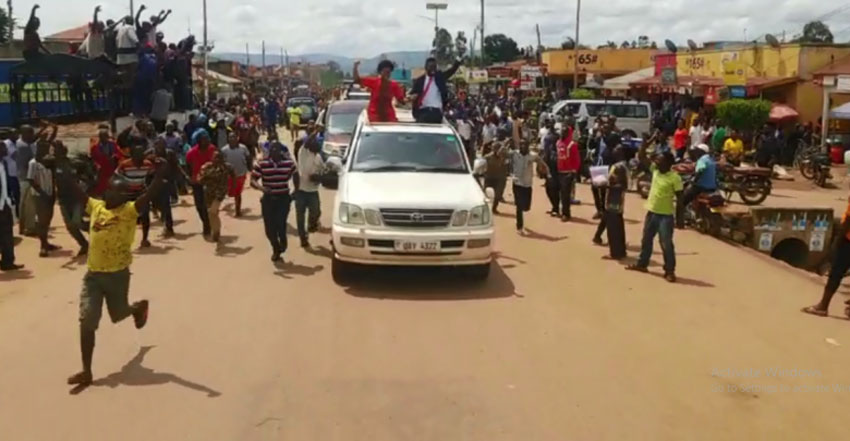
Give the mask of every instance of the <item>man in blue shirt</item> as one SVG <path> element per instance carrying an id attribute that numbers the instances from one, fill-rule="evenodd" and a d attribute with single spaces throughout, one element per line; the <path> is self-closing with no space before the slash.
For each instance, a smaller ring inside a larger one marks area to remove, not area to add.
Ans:
<path id="1" fill-rule="evenodd" d="M 686 206 L 692 202 L 699 194 L 706 193 L 711 193 L 717 190 L 716 163 L 713 158 L 709 153 L 709 147 L 705 144 L 700 144 L 690 150 L 691 156 L 696 162 L 694 181 L 684 192 L 683 197 L 683 205 Z"/>

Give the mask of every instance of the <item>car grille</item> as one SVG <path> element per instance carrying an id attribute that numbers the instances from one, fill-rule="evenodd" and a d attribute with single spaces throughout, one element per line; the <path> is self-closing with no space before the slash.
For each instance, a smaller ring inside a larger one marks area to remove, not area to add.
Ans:
<path id="1" fill-rule="evenodd" d="M 445 227 L 449 225 L 454 211 L 450 209 L 381 209 L 380 211 L 384 224 L 388 226 L 397 227 L 426 228 L 436 228 Z"/>

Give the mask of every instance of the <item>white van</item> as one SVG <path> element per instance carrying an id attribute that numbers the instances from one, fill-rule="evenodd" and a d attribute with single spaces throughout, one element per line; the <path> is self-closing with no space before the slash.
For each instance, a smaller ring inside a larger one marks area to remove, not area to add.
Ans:
<path id="1" fill-rule="evenodd" d="M 651 129 L 651 121 L 652 113 L 650 104 L 646 102 L 610 100 L 562 100 L 553 106 L 551 114 L 562 117 L 572 116 L 576 118 L 586 118 L 591 125 L 598 115 L 611 115 L 617 117 L 617 125 L 621 131 L 630 131 L 633 137 L 637 137 Z"/>

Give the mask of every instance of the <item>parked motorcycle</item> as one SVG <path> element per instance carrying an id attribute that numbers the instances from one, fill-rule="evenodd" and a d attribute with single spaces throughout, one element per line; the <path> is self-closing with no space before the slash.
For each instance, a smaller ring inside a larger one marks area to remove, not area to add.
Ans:
<path id="1" fill-rule="evenodd" d="M 758 205 L 765 201 L 772 191 L 772 170 L 767 168 L 743 167 L 737 167 L 728 164 L 724 165 L 718 164 L 718 178 L 719 188 L 725 195 L 726 200 L 729 200 L 734 193 L 738 193 L 744 203 L 748 205 Z"/>
<path id="2" fill-rule="evenodd" d="M 832 177 L 831 172 L 831 161 L 828 155 L 824 154 L 818 154 L 811 157 L 810 161 L 812 173 L 811 179 L 820 187 L 824 188 Z"/>

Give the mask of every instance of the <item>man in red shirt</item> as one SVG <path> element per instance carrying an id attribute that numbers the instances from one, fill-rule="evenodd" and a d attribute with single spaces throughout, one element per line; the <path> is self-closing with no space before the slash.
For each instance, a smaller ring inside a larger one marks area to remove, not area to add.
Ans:
<path id="1" fill-rule="evenodd" d="M 136 201 L 139 197 L 145 193 L 148 183 L 152 180 L 155 169 L 153 162 L 145 158 L 146 146 L 142 144 L 140 145 L 134 145 L 131 149 L 131 157 L 120 162 L 115 170 L 115 174 L 123 177 L 126 183 L 125 187 L 127 192 L 125 195 L 129 201 Z M 141 248 L 147 248 L 152 245 L 149 241 L 150 219 L 150 210 L 148 204 L 142 204 L 139 210 L 139 222 L 142 226 L 142 231 L 143 235 L 141 244 Z"/>
<path id="2" fill-rule="evenodd" d="M 571 214 L 572 192 L 576 177 L 581 165 L 581 160 L 577 144 L 573 139 L 573 128 L 565 121 L 562 131 L 562 137 L 557 143 L 556 147 L 557 151 L 557 166 L 560 184 L 560 194 L 562 209 L 561 218 L 564 223 L 571 219 Z"/>
<path id="3" fill-rule="evenodd" d="M 394 64 L 388 60 L 384 60 L 379 63 L 378 68 L 379 76 L 367 77 L 364 78 L 359 76 L 359 61 L 355 62 L 353 68 L 353 80 L 356 83 L 371 90 L 371 95 L 368 110 L 369 118 L 371 122 L 398 122 L 392 102 L 394 97 L 400 105 L 404 104 L 405 97 L 402 87 L 396 82 L 390 79 L 391 74 L 394 68 Z"/>
<path id="4" fill-rule="evenodd" d="M 105 192 L 114 173 L 117 165 L 120 159 L 120 151 L 117 145 L 111 138 L 108 129 L 99 129 L 98 134 L 98 141 L 92 144 L 90 148 L 90 156 L 97 169 L 97 181 L 91 193 L 95 196 L 100 196 Z"/>
<path id="5" fill-rule="evenodd" d="M 198 181 L 198 176 L 203 165 L 209 163 L 217 153 L 217 148 L 210 141 L 210 136 L 206 130 L 200 130 L 198 134 L 198 143 L 187 152 L 186 161 L 190 168 L 191 174 L 191 183 L 194 201 L 198 214 L 203 226 L 203 235 L 206 237 L 210 235 L 211 229 L 206 202 L 204 198 L 204 186 Z"/>

